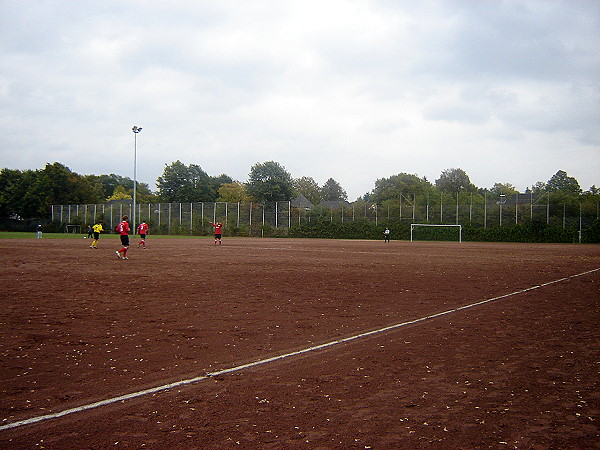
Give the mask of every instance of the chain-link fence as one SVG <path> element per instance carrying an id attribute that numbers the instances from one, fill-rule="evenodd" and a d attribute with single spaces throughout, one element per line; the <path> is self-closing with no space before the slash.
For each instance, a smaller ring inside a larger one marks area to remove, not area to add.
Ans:
<path id="1" fill-rule="evenodd" d="M 290 202 L 276 202 L 264 204 L 248 203 L 206 202 L 196 203 L 151 203 L 135 204 L 135 222 L 138 224 L 145 220 L 154 234 L 199 235 L 211 234 L 212 230 L 210 222 L 223 222 L 231 235 L 258 235 L 283 233 L 290 227 L 291 215 Z M 134 209 L 131 201 L 121 201 L 105 204 L 81 205 L 52 205 L 52 222 L 60 224 L 59 228 L 66 232 L 82 232 L 87 226 L 102 220 L 108 231 L 112 231 L 125 215 L 132 221 L 134 220 Z"/>
<path id="2" fill-rule="evenodd" d="M 402 195 L 399 200 L 389 200 L 380 204 L 358 201 L 353 203 L 328 201 L 326 205 L 295 207 L 293 202 L 284 201 L 261 204 L 255 203 L 202 202 L 194 203 L 144 203 L 135 205 L 135 222 L 147 221 L 153 234 L 206 235 L 213 232 L 209 222 L 223 222 L 228 235 L 260 236 L 265 235 L 285 235 L 290 227 L 317 221 L 345 222 L 364 221 L 375 224 L 412 223 L 439 224 L 459 224 L 465 226 L 485 228 L 533 222 L 580 230 L 600 219 L 600 203 L 596 201 L 580 202 L 552 200 L 549 194 L 537 195 L 527 193 L 510 195 L 477 195 L 461 194 L 453 196 L 447 195 Z M 90 224 L 102 219 L 107 230 L 113 230 L 124 215 L 134 220 L 132 201 L 118 201 L 105 204 L 79 205 L 52 205 L 52 220 L 64 232 L 81 232 Z"/>

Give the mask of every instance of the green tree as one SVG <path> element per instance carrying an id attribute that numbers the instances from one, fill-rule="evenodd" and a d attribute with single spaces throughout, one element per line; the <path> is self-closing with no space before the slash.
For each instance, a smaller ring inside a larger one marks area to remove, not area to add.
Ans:
<path id="1" fill-rule="evenodd" d="M 22 192 L 14 188 L 22 180 L 22 175 L 21 171 L 4 168 L 0 172 L 0 217 L 5 218 L 15 214 L 19 215 L 18 207 L 15 201 L 20 197 L 22 197 Z"/>
<path id="2" fill-rule="evenodd" d="M 116 186 L 112 195 L 106 199 L 107 201 L 120 200 L 132 200 L 132 193 L 129 189 L 128 191 L 124 186 L 118 185 L 120 186 Z"/>
<path id="3" fill-rule="evenodd" d="M 428 182 L 426 178 L 421 178 L 414 174 L 401 173 L 387 178 L 383 178 L 376 180 L 374 189 L 371 196 L 371 200 L 380 203 L 386 200 L 399 200 L 402 194 L 420 194 L 425 193 L 431 189 L 432 185 Z"/>
<path id="4" fill-rule="evenodd" d="M 295 195 L 302 195 L 314 205 L 318 204 L 321 200 L 321 190 L 319 186 L 315 180 L 311 177 L 304 176 L 300 178 L 294 179 L 293 184 Z"/>
<path id="5" fill-rule="evenodd" d="M 115 174 L 109 174 L 107 175 L 90 175 L 88 176 L 90 180 L 96 187 L 98 194 L 101 199 L 106 199 L 113 195 L 117 186 L 121 186 L 131 190 L 133 189 L 133 180 L 127 177 L 123 177 Z"/>
<path id="6" fill-rule="evenodd" d="M 446 193 L 455 193 L 463 191 L 470 192 L 475 192 L 476 188 L 471 182 L 468 175 L 463 169 L 455 168 L 443 170 L 439 178 L 434 182 L 437 188 Z"/>
<path id="7" fill-rule="evenodd" d="M 513 195 L 518 193 L 518 191 L 512 184 L 508 183 L 495 183 L 493 187 L 490 190 L 492 193 L 500 195 L 502 194 L 507 195 Z"/>
<path id="8" fill-rule="evenodd" d="M 208 175 L 200 166 L 193 164 L 185 166 L 181 161 L 177 160 L 170 165 L 166 165 L 162 175 L 157 180 L 158 194 L 161 201 L 168 202 L 191 202 L 214 201 L 216 198 L 216 194 L 211 186 L 211 181 Z"/>
<path id="9" fill-rule="evenodd" d="M 577 180 L 573 177 L 568 176 L 566 171 L 559 170 L 556 174 L 552 176 L 546 184 L 546 190 L 549 192 L 560 192 L 564 194 L 575 195 L 581 195 L 581 189 L 579 184 Z"/>
<path id="10" fill-rule="evenodd" d="M 42 199 L 38 196 L 33 195 L 29 192 L 30 188 L 36 184 L 39 172 L 31 170 L 24 171 L 3 169 L 0 175 L 0 209 L 3 217 L 17 216 L 22 218 L 37 217 L 42 205 Z"/>
<path id="11" fill-rule="evenodd" d="M 210 176 L 210 186 L 213 192 L 213 199 L 210 201 L 215 201 L 219 196 L 219 190 L 222 186 L 226 184 L 232 183 L 235 181 L 231 177 L 225 174 L 222 174 L 218 176 Z"/>
<path id="12" fill-rule="evenodd" d="M 250 196 L 257 201 L 261 202 L 282 201 L 288 201 L 292 199 L 293 195 L 293 180 L 291 174 L 285 170 L 285 168 L 278 163 L 273 161 L 269 161 L 264 163 L 258 163 L 252 166 L 247 184 L 247 190 Z"/>
<path id="13" fill-rule="evenodd" d="M 242 203 L 249 202 L 250 198 L 246 190 L 246 186 L 244 184 L 237 181 L 233 181 L 235 182 L 221 184 L 218 190 L 219 194 L 217 201 L 222 202 Z"/>
<path id="14" fill-rule="evenodd" d="M 114 174 L 110 174 L 106 175 L 86 175 L 85 178 L 94 186 L 94 190 L 99 198 L 98 202 L 112 199 L 116 188 L 119 186 L 124 187 L 126 192 L 132 197 L 133 189 L 133 180 L 128 177 L 124 177 Z M 140 203 L 157 202 L 157 197 L 150 189 L 148 184 L 143 182 L 136 182 L 136 201 Z"/>
<path id="15" fill-rule="evenodd" d="M 332 178 L 329 178 L 325 183 L 321 189 L 321 196 L 322 200 L 329 201 L 343 200 L 347 200 L 347 195 L 346 191 L 342 188 L 340 184 Z"/>
<path id="16" fill-rule="evenodd" d="M 28 213 L 29 217 L 46 217 L 50 215 L 50 209 L 51 205 L 65 204 L 86 204 L 95 203 L 98 199 L 93 186 L 85 177 L 73 172 L 67 167 L 60 163 L 56 162 L 52 164 L 47 164 L 43 170 L 39 171 L 36 180 L 25 193 L 25 197 L 28 201 Z"/>
<path id="17" fill-rule="evenodd" d="M 534 194 L 538 194 L 546 192 L 546 184 L 543 182 L 539 181 L 532 185 L 531 190 Z M 527 189 L 526 192 L 529 192 L 529 189 Z"/>

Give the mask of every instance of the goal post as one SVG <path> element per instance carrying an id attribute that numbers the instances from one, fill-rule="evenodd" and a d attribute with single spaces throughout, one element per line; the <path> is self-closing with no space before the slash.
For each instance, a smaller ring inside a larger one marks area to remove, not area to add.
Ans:
<path id="1" fill-rule="evenodd" d="M 459 233 L 458 234 L 459 242 L 462 242 L 462 225 L 455 224 L 453 225 L 431 224 L 420 224 L 414 223 L 416 224 L 411 224 L 410 231 L 410 241 L 413 242 L 413 232 L 416 227 L 451 227 L 458 228 Z"/>

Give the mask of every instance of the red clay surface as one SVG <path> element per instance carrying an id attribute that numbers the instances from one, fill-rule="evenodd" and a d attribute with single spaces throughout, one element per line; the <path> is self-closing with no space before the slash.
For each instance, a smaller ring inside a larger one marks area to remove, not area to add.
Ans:
<path id="1" fill-rule="evenodd" d="M 220 247 L 205 239 L 148 239 L 148 250 L 130 248 L 128 261 L 116 259 L 117 240 L 102 237 L 99 250 L 89 249 L 87 240 L 0 240 L 0 382 L 0 448 L 381 448 L 600 448 L 600 335 L 600 246 L 396 242 L 226 238 Z M 502 296 L 496 300 L 347 342 L 223 374 L 167 390 L 55 418 L 8 428 L 9 424 L 296 351 Z"/>

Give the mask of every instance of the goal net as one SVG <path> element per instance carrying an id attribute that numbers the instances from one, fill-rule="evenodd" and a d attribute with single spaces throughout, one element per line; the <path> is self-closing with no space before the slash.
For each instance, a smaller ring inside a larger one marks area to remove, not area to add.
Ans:
<path id="1" fill-rule="evenodd" d="M 410 233 L 410 241 L 416 240 L 449 241 L 456 240 L 462 243 L 462 225 L 446 225 L 424 224 L 411 224 Z"/>

